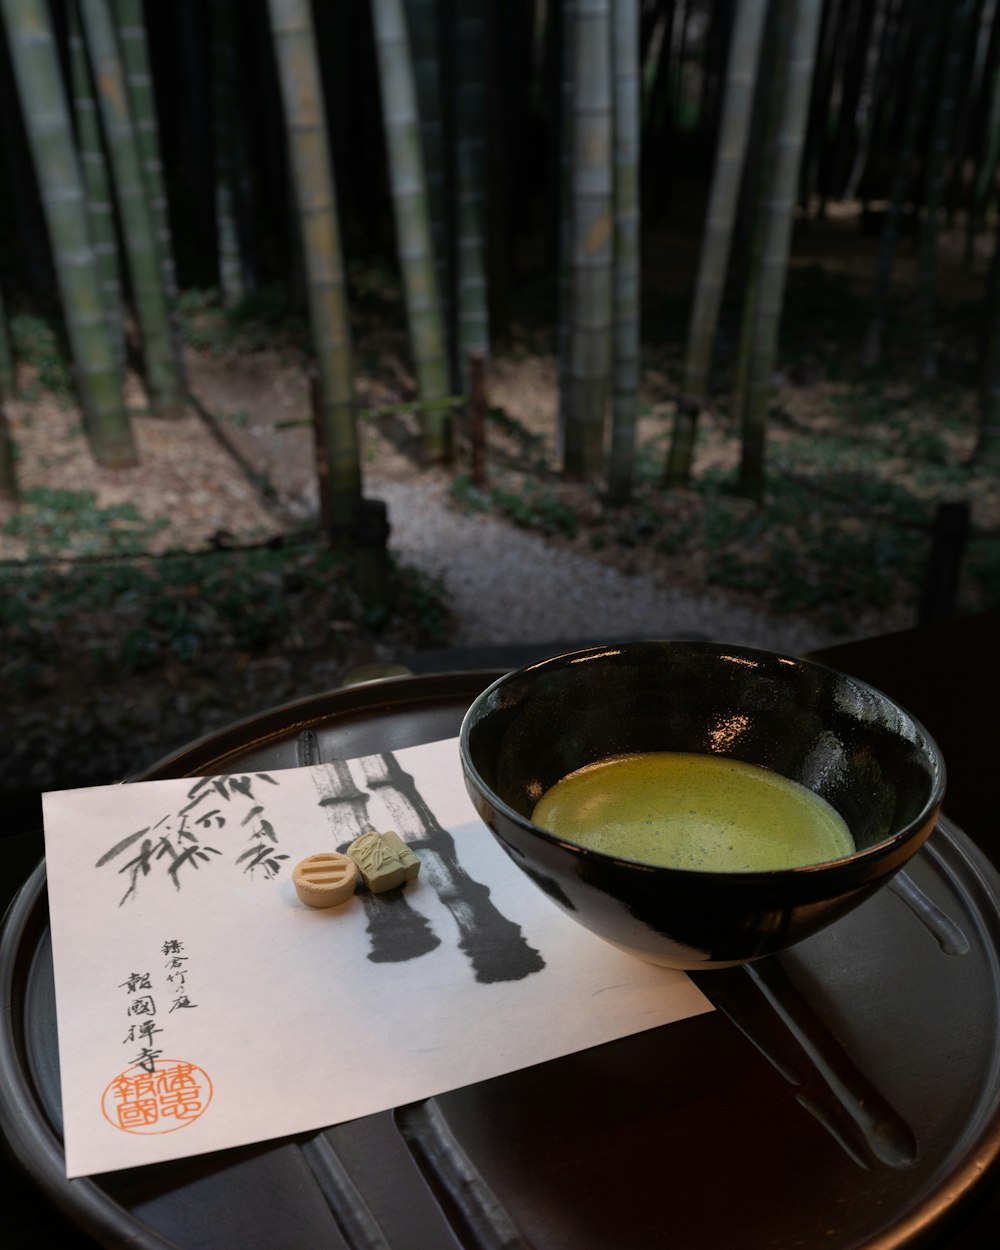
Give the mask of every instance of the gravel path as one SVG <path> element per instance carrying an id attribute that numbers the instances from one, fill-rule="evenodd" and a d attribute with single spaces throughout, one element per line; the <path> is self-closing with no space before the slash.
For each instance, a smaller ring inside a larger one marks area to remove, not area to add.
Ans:
<path id="1" fill-rule="evenodd" d="M 390 549 L 406 562 L 442 580 L 459 623 L 454 645 L 469 647 L 508 643 L 610 641 L 638 637 L 694 637 L 771 649 L 796 654 L 843 640 L 796 619 L 776 619 L 727 602 L 723 596 L 694 594 L 656 584 L 647 577 L 629 577 L 600 562 L 551 545 L 538 536 L 491 517 L 455 512 L 445 504 L 443 482 L 424 479 L 415 482 L 385 480 L 371 483 L 369 494 L 386 501 L 391 526 Z"/>

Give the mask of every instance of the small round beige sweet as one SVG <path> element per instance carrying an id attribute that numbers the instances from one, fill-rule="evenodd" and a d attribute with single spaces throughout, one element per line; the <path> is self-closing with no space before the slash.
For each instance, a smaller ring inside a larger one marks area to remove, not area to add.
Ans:
<path id="1" fill-rule="evenodd" d="M 336 852 L 313 854 L 299 862 L 293 869 L 292 878 L 298 897 L 303 904 L 314 908 L 328 908 L 347 901 L 355 892 L 358 870 L 353 860 L 347 856 Z"/>

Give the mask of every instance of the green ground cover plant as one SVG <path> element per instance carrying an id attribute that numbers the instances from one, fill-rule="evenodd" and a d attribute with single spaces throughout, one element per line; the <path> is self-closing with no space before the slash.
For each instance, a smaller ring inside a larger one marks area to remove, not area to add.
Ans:
<path id="1" fill-rule="evenodd" d="M 360 636 L 386 637 L 399 647 L 441 646 L 447 638 L 448 618 L 439 589 L 425 576 L 391 563 L 387 605 L 368 608 L 354 592 L 351 561 L 323 544 L 313 543 L 147 558 L 11 564 L 0 567 L 0 684 L 23 693 L 52 689 L 70 673 L 75 685 L 92 680 L 96 688 L 112 680 L 171 665 L 206 674 L 225 661 L 249 661 L 274 649 L 300 655 L 319 653 L 349 660 Z"/>
<path id="2" fill-rule="evenodd" d="M 737 494 L 738 433 L 729 426 L 723 406 L 700 426 L 700 466 L 686 491 L 667 491 L 662 485 L 668 422 L 646 417 L 638 449 L 634 495 L 625 506 L 607 506 L 597 483 L 565 482 L 536 439 L 510 412 L 490 414 L 494 444 L 488 483 L 475 487 L 465 473 L 455 477 L 450 494 L 456 507 L 494 512 L 522 527 L 588 551 L 608 561 L 690 589 L 722 589 L 777 614 L 805 615 L 835 632 L 851 630 L 859 612 L 879 612 L 902 606 L 914 619 L 927 568 L 936 509 L 941 501 L 963 499 L 971 503 L 971 529 L 963 559 L 959 611 L 975 611 L 1000 605 L 1000 535 L 997 531 L 996 472 L 972 462 L 976 414 L 969 387 L 955 380 L 907 386 L 888 373 L 847 384 L 826 381 L 814 339 L 809 369 L 819 369 L 825 381 L 784 385 L 770 417 L 767 496 L 757 505 Z M 663 400 L 654 393 L 647 412 L 663 411 Z"/>
<path id="3" fill-rule="evenodd" d="M 20 508 L 3 522 L 0 529 L 7 536 L 24 539 L 29 558 L 134 555 L 146 552 L 149 539 L 167 525 L 166 518 L 145 518 L 131 502 L 99 507 L 95 492 L 36 487 L 23 492 Z"/>

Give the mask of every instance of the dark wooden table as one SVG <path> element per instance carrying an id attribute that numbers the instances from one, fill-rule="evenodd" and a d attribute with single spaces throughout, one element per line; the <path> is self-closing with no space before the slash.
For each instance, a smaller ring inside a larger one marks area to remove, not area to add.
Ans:
<path id="1" fill-rule="evenodd" d="M 1000 866 L 1000 824 L 994 777 L 1000 715 L 1000 665 L 997 660 L 1000 614 L 991 613 L 826 649 L 812 657 L 865 680 L 889 693 L 921 720 L 940 744 L 947 763 L 949 781 L 944 811 Z M 49 1245 L 72 1249 L 94 1244 L 76 1230 L 68 1228 L 7 1158 L 0 1179 L 6 1196 L 0 1210 L 0 1243 L 8 1250 Z M 993 1244 L 1000 1221 L 1000 1181 L 994 1178 L 976 1192 L 978 1198 L 946 1236 L 924 1244 L 968 1250 Z M 4 903 L 42 852 L 39 831 L 8 826 L 3 834 L 0 879 Z M 436 668 L 510 668 L 533 657 L 524 648 L 502 648 L 487 654 L 477 653 L 473 665 L 461 651 L 436 659 Z M 564 1201 L 573 1199 L 573 1179 L 553 1168 L 552 1184 Z M 717 1028 L 692 1022 L 698 1044 L 717 1045 Z M 419 1242 L 432 1245 L 487 1245 L 473 1229 L 466 1239 Z M 487 1096 L 481 1105 L 493 1115 L 503 1115 L 505 1109 Z M 627 1149 L 627 1142 L 594 1142 L 595 1150 Z M 764 1115 L 772 1110 L 768 1095 L 749 1111 Z M 388 1145 L 374 1129 L 370 1148 L 377 1153 Z M 593 1069 L 579 1062 L 580 1074 L 600 1077 L 600 1063 Z M 754 1250 L 752 1239 L 732 1243 Z M 753 1150 L 753 1135 L 747 1134 L 746 1149 Z M 512 1122 L 509 1130 L 516 1134 L 524 1128 Z M 705 1091 L 694 1089 L 691 1097 L 706 1097 Z M 352 1161 L 363 1170 L 365 1160 Z M 692 1142 L 692 1151 L 706 1143 Z"/>
<path id="2" fill-rule="evenodd" d="M 948 781 L 944 807 L 947 813 L 1000 868 L 1000 795 L 998 765 L 1000 746 L 1000 613 L 992 612 L 880 636 L 815 652 L 812 658 L 865 680 L 889 694 L 921 720 L 940 746 L 946 762 Z M 951 1231 L 942 1245 L 951 1250 L 978 1250 L 994 1244 L 1000 1224 L 1000 1179 L 994 1179 L 981 1207 Z"/>

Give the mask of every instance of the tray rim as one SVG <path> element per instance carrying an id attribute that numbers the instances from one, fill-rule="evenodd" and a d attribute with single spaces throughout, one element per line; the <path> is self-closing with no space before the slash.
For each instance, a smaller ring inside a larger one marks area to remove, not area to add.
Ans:
<path id="1" fill-rule="evenodd" d="M 63 1142 L 49 1121 L 17 1041 L 25 1010 L 15 991 L 24 984 L 48 921 L 46 866 L 43 858 L 12 900 L 0 925 L 0 983 L 4 1008 L 0 1040 L 0 1130 L 10 1145 L 16 1162 L 70 1222 L 89 1235 L 121 1237 L 127 1224 L 128 1243 L 142 1250 L 173 1250 L 174 1245 L 102 1188 L 99 1177 L 65 1178 Z M 239 755 L 284 740 L 330 721 L 366 720 L 424 706 L 467 702 L 507 670 L 490 668 L 384 678 L 321 692 L 272 707 L 204 734 L 159 758 L 125 782 L 196 775 L 205 768 L 221 770 Z M 912 1208 L 897 1213 L 890 1224 L 872 1232 L 864 1250 L 903 1250 L 939 1236 L 983 1197 L 985 1185 L 1000 1167 L 1000 1049 L 995 1053 L 993 1093 L 988 1106 L 979 1112 L 965 1160 L 942 1176 L 934 1174 Z M 952 855 L 957 855 L 1000 917 L 1000 875 L 985 854 L 945 813 L 936 822 Z M 1000 938 L 983 943 L 992 950 L 997 1002 L 1000 1006 Z M 16 959 L 26 936 L 32 939 L 31 960 Z M 970 900 L 975 914 L 985 926 L 978 900 Z M 941 853 L 928 846 L 926 852 L 941 860 Z"/>

